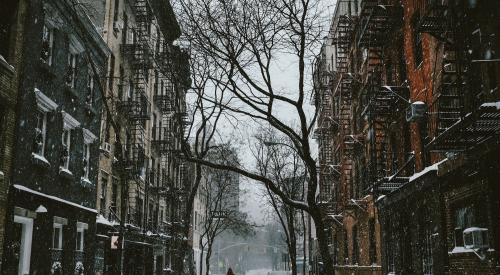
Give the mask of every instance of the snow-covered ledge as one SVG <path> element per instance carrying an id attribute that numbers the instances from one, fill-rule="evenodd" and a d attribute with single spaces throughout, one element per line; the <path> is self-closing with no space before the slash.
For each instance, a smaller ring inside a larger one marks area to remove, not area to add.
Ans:
<path id="1" fill-rule="evenodd" d="M 82 177 L 80 178 L 82 185 L 87 186 L 92 186 L 93 184 L 89 179 L 85 177 Z"/>
<path id="2" fill-rule="evenodd" d="M 86 144 L 90 144 L 95 142 L 97 140 L 97 136 L 93 134 L 90 130 L 83 128 L 83 133 L 84 141 Z"/>
<path id="3" fill-rule="evenodd" d="M 58 106 L 57 103 L 56 103 L 43 93 L 37 88 L 34 89 L 34 90 L 38 107 L 41 110 L 45 112 L 51 112 L 56 110 Z"/>
<path id="4" fill-rule="evenodd" d="M 68 179 L 72 179 L 73 177 L 73 173 L 68 169 L 64 167 L 60 166 L 59 169 L 59 175 L 63 177 Z"/>
<path id="5" fill-rule="evenodd" d="M 62 111 L 63 118 L 64 124 L 64 129 L 74 129 L 80 126 L 80 122 L 79 122 L 69 114 L 64 111 Z"/>
<path id="6" fill-rule="evenodd" d="M 39 165 L 43 167 L 50 167 L 50 163 L 44 156 L 34 153 L 32 153 L 32 157 L 33 163 Z"/>
<path id="7" fill-rule="evenodd" d="M 5 69 L 7 71 L 12 75 L 14 74 L 14 67 L 8 63 L 4 57 L 0 54 L 0 67 Z"/>

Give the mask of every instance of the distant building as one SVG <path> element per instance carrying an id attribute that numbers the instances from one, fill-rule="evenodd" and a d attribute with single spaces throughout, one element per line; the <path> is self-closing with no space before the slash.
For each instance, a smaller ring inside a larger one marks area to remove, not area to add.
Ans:
<path id="1" fill-rule="evenodd" d="M 13 64 L 19 77 L 17 103 L 16 138 L 12 153 L 12 169 L 6 222 L 2 274 L 34 274 L 93 273 L 94 267 L 96 216 L 96 205 L 95 194 L 97 179 L 99 147 L 98 142 L 102 98 L 97 83 L 103 77 L 109 50 L 83 9 L 67 0 L 52 1 L 9 1 L 7 12 L 18 15 L 17 20 L 24 22 L 21 33 L 15 33 L 19 42 L 13 45 L 21 53 Z"/>

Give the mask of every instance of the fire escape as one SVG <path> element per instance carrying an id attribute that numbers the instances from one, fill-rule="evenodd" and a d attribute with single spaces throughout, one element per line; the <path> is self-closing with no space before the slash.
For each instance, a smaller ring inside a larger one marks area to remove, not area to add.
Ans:
<path id="1" fill-rule="evenodd" d="M 361 101 L 363 108 L 362 116 L 368 118 L 368 129 L 366 147 L 368 154 L 366 162 L 366 167 L 360 192 L 360 196 L 376 191 L 377 192 L 388 188 L 391 189 L 399 187 L 399 181 L 389 183 L 383 179 L 388 176 L 388 139 L 387 134 L 390 123 L 397 119 L 395 112 L 404 110 L 405 98 L 409 98 L 409 88 L 394 84 L 389 71 L 384 78 L 384 54 L 385 48 L 390 42 L 391 32 L 401 26 L 403 18 L 403 8 L 398 4 L 390 4 L 395 1 L 381 0 L 364 0 L 361 4 L 361 11 L 359 21 L 357 37 L 357 44 L 364 52 L 365 63 L 360 75 L 366 75 L 366 79 L 362 84 L 362 94 Z"/>
<path id="2" fill-rule="evenodd" d="M 334 201 L 333 187 L 338 183 L 338 177 L 339 173 L 333 159 L 333 152 L 332 143 L 335 132 L 338 130 L 338 120 L 333 116 L 332 85 L 334 83 L 333 74 L 326 69 L 325 59 L 319 59 L 316 65 L 317 72 L 315 81 L 317 91 L 315 103 L 320 115 L 318 119 L 318 124 L 313 137 L 318 140 L 320 150 L 319 161 L 319 182 L 320 186 L 319 203 L 325 211 L 327 215 L 332 213 L 334 209 L 333 205 Z"/>
<path id="3" fill-rule="evenodd" d="M 346 7 L 340 7 L 337 11 L 345 13 L 338 16 L 333 36 L 333 43 L 335 46 L 335 54 L 336 70 L 339 75 L 333 94 L 334 108 L 334 116 L 338 117 L 339 134 L 338 138 L 340 154 L 339 167 L 340 175 L 339 184 L 337 184 L 335 192 L 338 196 L 336 198 L 336 211 L 344 205 L 348 198 L 351 191 L 352 175 L 353 152 L 354 146 L 345 138 L 351 135 L 352 106 L 352 89 L 353 79 L 348 76 L 349 66 L 349 54 L 354 30 L 353 19 L 350 14 L 350 10 L 351 2 L 344 2 Z"/>
<path id="4" fill-rule="evenodd" d="M 440 77 L 434 99 L 429 106 L 428 117 L 428 135 L 426 149 L 432 152 L 463 152 L 498 139 L 498 134 L 500 130 L 500 114 L 498 90 L 498 83 L 490 74 L 494 67 L 500 60 L 494 56 L 494 36 L 499 33 L 489 33 L 476 18 L 482 15 L 474 14 L 472 10 L 458 4 L 442 4 L 436 3 L 427 7 L 426 11 L 420 20 L 418 31 L 432 35 L 443 43 L 443 57 Z"/>
<path id="5" fill-rule="evenodd" d="M 128 132 L 127 137 L 127 166 L 132 168 L 133 176 L 137 175 L 144 172 L 145 160 L 145 150 L 146 140 L 145 125 L 146 121 L 150 119 L 151 111 L 150 103 L 147 95 L 148 87 L 148 76 L 149 70 L 152 66 L 152 60 L 151 51 L 149 45 L 149 29 L 151 21 L 151 11 L 147 5 L 146 1 L 136 1 L 134 7 L 134 11 L 136 19 L 135 37 L 132 43 L 126 43 L 121 45 L 122 55 L 129 60 L 131 72 L 131 77 L 128 83 L 122 83 L 121 90 L 125 87 L 126 91 L 123 91 L 118 103 L 118 109 L 121 115 L 127 119 L 128 123 L 127 128 Z"/>

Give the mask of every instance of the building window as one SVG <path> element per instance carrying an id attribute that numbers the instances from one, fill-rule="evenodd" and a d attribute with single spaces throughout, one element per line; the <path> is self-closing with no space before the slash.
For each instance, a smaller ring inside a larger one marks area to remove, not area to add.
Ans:
<path id="1" fill-rule="evenodd" d="M 459 208 L 455 211 L 455 226 L 454 230 L 455 236 L 455 246 L 458 247 L 462 247 L 464 246 L 463 237 L 463 231 L 467 228 L 472 227 L 474 223 L 474 217 L 473 210 L 472 206 L 467 206 Z"/>
<path id="2" fill-rule="evenodd" d="M 56 110 L 58 106 L 57 104 L 35 87 L 34 91 L 36 98 L 37 107 L 36 116 L 35 136 L 34 143 L 33 153 L 43 160 L 48 163 L 43 157 L 45 152 L 46 139 L 47 125 L 47 119 L 48 113 Z"/>
<path id="3" fill-rule="evenodd" d="M 90 166 L 90 144 L 86 143 L 84 143 L 83 148 L 83 177 L 87 179 L 89 178 Z"/>
<path id="4" fill-rule="evenodd" d="M 53 243 L 52 247 L 53 249 L 62 250 L 63 248 L 63 224 L 58 223 L 54 223 L 53 226 L 53 239 L 52 237 Z"/>
<path id="5" fill-rule="evenodd" d="M 71 136 L 71 130 L 69 129 L 65 129 L 63 130 L 62 139 L 63 151 L 61 159 L 61 167 L 68 169 L 69 167 L 70 156 Z"/>
<path id="6" fill-rule="evenodd" d="M 370 263 L 375 264 L 377 263 L 377 255 L 376 244 L 376 240 L 375 235 L 376 237 L 375 226 L 375 221 L 374 219 L 370 219 L 369 222 L 369 240 L 370 244 L 369 251 Z"/>
<path id="7" fill-rule="evenodd" d="M 118 189 L 118 184 L 117 186 L 118 179 L 115 177 L 113 177 L 112 180 L 112 208 L 113 208 L 115 212 L 117 207 Z"/>
<path id="8" fill-rule="evenodd" d="M 432 236 L 432 232 L 428 229 L 427 229 L 424 234 L 424 241 L 422 262 L 423 268 L 423 274 L 426 275 L 432 275 L 434 274 L 433 269 L 433 251 L 432 244 L 433 246 Z"/>
<path id="9" fill-rule="evenodd" d="M 66 83 L 69 87 L 74 88 L 76 87 L 76 68 L 77 64 L 78 56 L 77 54 L 71 51 L 70 51 L 68 55 L 68 61 L 67 68 Z"/>
<path id="10" fill-rule="evenodd" d="M 76 251 L 84 251 L 85 243 L 85 232 L 88 228 L 88 226 L 86 223 L 78 222 L 77 223 L 77 227 L 76 246 Z"/>
<path id="11" fill-rule="evenodd" d="M 38 108 L 36 115 L 37 120 L 36 125 L 35 132 L 36 130 L 35 137 L 35 144 L 34 153 L 41 156 L 44 156 L 46 137 L 46 135 L 47 113 L 39 109 Z"/>
<path id="12" fill-rule="evenodd" d="M 113 55 L 112 54 L 110 58 L 109 77 L 109 83 L 108 81 L 109 89 L 112 90 L 113 88 L 114 83 L 115 63 L 115 56 Z"/>
<path id="13" fill-rule="evenodd" d="M 114 5 L 113 22 L 114 22 L 118 21 L 119 15 L 119 4 L 120 0 L 116 0 L 114 1 Z"/>
<path id="14" fill-rule="evenodd" d="M 67 113 L 63 111 L 62 113 L 63 119 L 63 128 L 62 139 L 63 151 L 61 157 L 60 166 L 65 169 L 69 169 L 71 150 L 71 140 L 72 130 L 80 126 L 80 123 L 70 115 Z"/>
<path id="15" fill-rule="evenodd" d="M 109 178 L 107 173 L 103 172 L 102 171 L 101 179 L 100 206 L 101 213 L 105 213 L 106 211 L 107 190 L 108 182 Z"/>
<path id="16" fill-rule="evenodd" d="M 95 84 L 94 75 L 92 69 L 89 69 L 87 85 L 87 91 L 86 100 L 86 104 L 90 106 L 93 105 L 94 101 L 94 94 Z"/>
<path id="17" fill-rule="evenodd" d="M 76 250 L 79 251 L 83 251 L 84 245 L 84 232 L 83 228 L 78 228 L 77 233 L 76 246 Z"/>
<path id="18" fill-rule="evenodd" d="M 90 176 L 90 172 L 91 168 L 90 166 L 91 150 L 92 143 L 94 143 L 97 139 L 97 137 L 92 133 L 88 130 L 84 128 L 83 131 L 83 137 L 84 141 L 83 148 L 83 178 L 88 180 Z"/>
<path id="19" fill-rule="evenodd" d="M 359 262 L 359 251 L 358 232 L 357 226 L 355 225 L 352 230 L 352 240 L 353 244 L 352 259 L 352 264 L 353 264 L 357 265 Z"/>
<path id="20" fill-rule="evenodd" d="M 44 24 L 42 32 L 42 43 L 41 58 L 46 64 L 51 65 L 52 65 L 53 60 L 54 36 L 54 29 L 46 24 Z"/>
<path id="21" fill-rule="evenodd" d="M 413 41 L 414 61 L 416 67 L 417 67 L 422 63 L 423 59 L 422 37 L 422 35 L 418 30 L 418 25 L 420 18 L 420 16 L 418 12 L 416 12 L 413 17 L 413 24 L 412 22 L 413 28 Z"/>

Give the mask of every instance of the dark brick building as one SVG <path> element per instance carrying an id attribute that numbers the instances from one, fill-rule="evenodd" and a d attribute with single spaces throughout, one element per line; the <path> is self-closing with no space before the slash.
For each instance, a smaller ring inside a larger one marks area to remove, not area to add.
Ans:
<path id="1" fill-rule="evenodd" d="M 23 36 L 23 24 L 26 5 L 23 1 L 8 1 L 3 3 L 0 12 L 0 270 L 1 268 L 1 260 L 3 253 L 3 246 L 5 222 L 9 184 L 9 179 L 11 174 L 16 117 L 17 90 L 19 77 L 18 70 L 22 56 L 21 43 Z"/>
<path id="2" fill-rule="evenodd" d="M 81 7 L 69 1 L 9 1 L 10 13 L 23 15 L 24 28 L 15 47 L 22 53 L 16 64 L 16 72 L 19 78 L 17 102 L 16 137 L 12 153 L 12 172 L 9 176 L 10 186 L 8 200 L 2 274 L 89 274 L 93 272 L 96 217 L 95 195 L 97 178 L 99 125 L 101 106 L 99 86 L 109 50 Z"/>
<path id="3" fill-rule="evenodd" d="M 499 6 L 496 1 L 346 0 L 338 1 L 330 32 L 317 67 L 322 74 L 315 75 L 318 91 L 316 101 L 319 112 L 317 137 L 320 145 L 320 199 L 325 205 L 325 219 L 331 220 L 332 252 L 338 274 L 371 274 L 376 271 L 385 274 L 499 274 L 499 251 L 499 188 L 494 179 L 499 177 L 500 149 L 500 94 L 498 86 L 500 67 L 498 33 L 500 29 Z M 366 269 L 367 257 L 382 265 L 382 270 Z"/>

